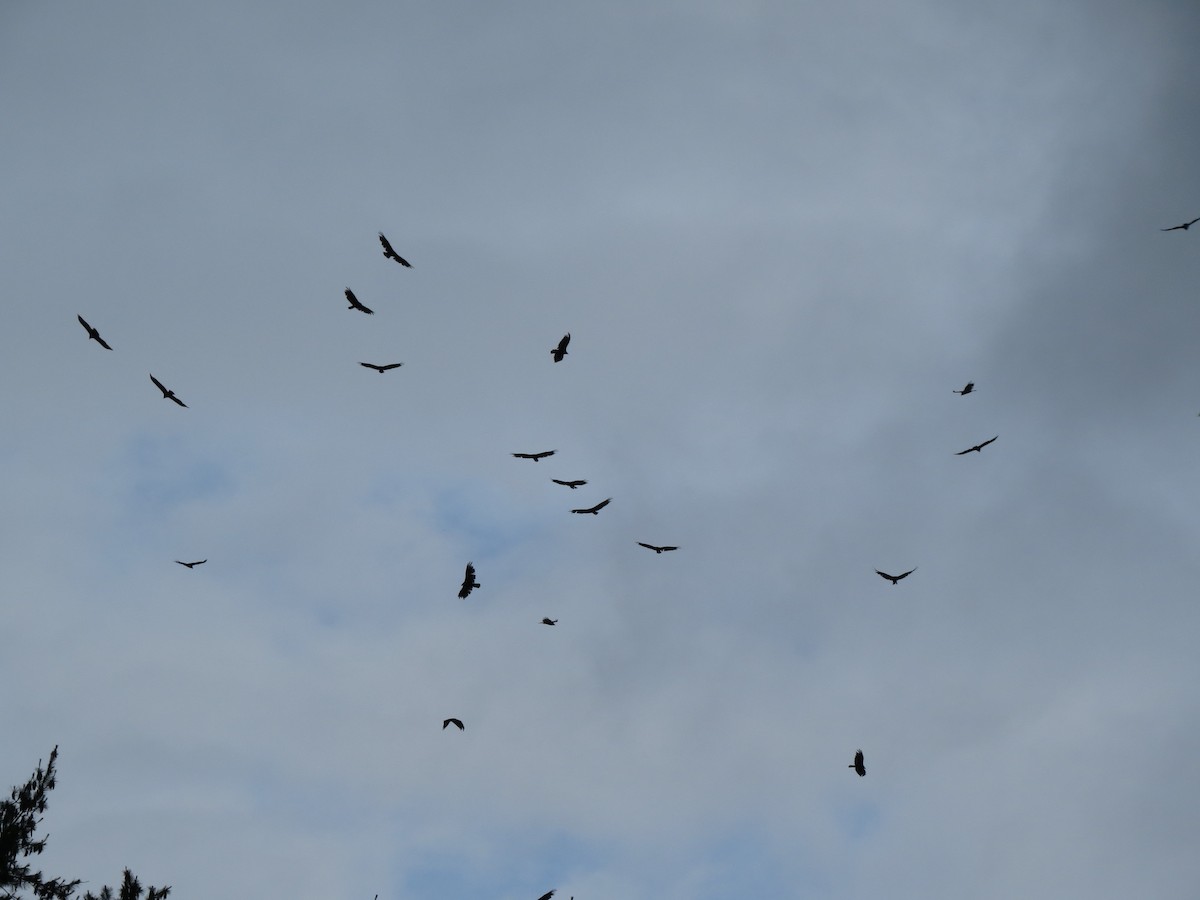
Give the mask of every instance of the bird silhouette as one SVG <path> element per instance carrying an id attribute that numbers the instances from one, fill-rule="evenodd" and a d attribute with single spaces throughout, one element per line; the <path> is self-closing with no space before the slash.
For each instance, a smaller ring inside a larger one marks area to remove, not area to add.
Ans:
<path id="1" fill-rule="evenodd" d="M 998 437 L 998 435 L 993 438 L 971 447 L 963 451 L 959 451 L 953 455 L 964 455 L 970 452 L 981 452 L 982 448 L 995 441 Z"/>
<path id="2" fill-rule="evenodd" d="M 83 327 L 87 330 L 89 339 L 97 341 L 102 347 L 108 350 L 112 350 L 111 346 L 100 336 L 98 330 L 92 327 L 81 315 L 77 315 L 78 320 Z"/>
<path id="3" fill-rule="evenodd" d="M 188 406 L 176 396 L 173 390 L 168 389 L 150 373 L 150 379 L 162 392 L 164 399 L 170 399 L 180 406 L 185 408 Z"/>
<path id="4" fill-rule="evenodd" d="M 567 347 L 570 341 L 571 337 L 570 333 L 566 333 L 560 340 L 556 348 L 552 349 L 550 352 L 555 363 L 560 362 L 567 354 Z"/>
<path id="5" fill-rule="evenodd" d="M 530 459 L 535 461 L 554 455 L 557 450 L 551 450 L 534 453 L 512 453 L 511 455 L 516 458 L 525 459 Z"/>
<path id="6" fill-rule="evenodd" d="M 860 749 L 855 753 L 854 762 L 847 767 L 855 769 L 856 773 L 861 777 L 865 776 L 866 772 L 864 762 L 864 756 L 862 750 Z"/>
<path id="7" fill-rule="evenodd" d="M 638 545 L 651 550 L 658 554 L 665 552 L 677 550 L 678 546 L 658 546 L 638 541 Z"/>
<path id="8" fill-rule="evenodd" d="M 594 515 L 598 514 L 598 511 L 606 506 L 610 503 L 612 498 L 607 498 L 594 506 L 589 508 L 572 509 L 571 512 L 578 514 L 585 514 L 589 513 Z"/>
<path id="9" fill-rule="evenodd" d="M 360 362 L 360 366 L 366 367 L 377 371 L 381 374 L 389 370 L 401 367 L 404 363 L 398 363 L 381 365 L 364 362 Z"/>
<path id="10" fill-rule="evenodd" d="M 555 890 L 551 890 L 537 899 L 539 900 L 550 900 L 553 896 L 555 894 Z"/>
<path id="11" fill-rule="evenodd" d="M 383 255 L 387 258 L 393 259 L 404 267 L 408 268 L 412 267 L 410 263 L 396 253 L 383 233 L 379 232 L 379 239 L 383 249 Z"/>
<path id="12" fill-rule="evenodd" d="M 190 569 L 196 566 L 207 562 L 207 559 L 197 561 L 193 562 L 184 562 L 179 560 L 175 560 L 177 563 Z"/>
<path id="13" fill-rule="evenodd" d="M 446 718 L 443 723 L 443 731 L 451 724 L 455 725 L 460 731 L 464 731 L 465 727 L 462 721 L 456 718 Z"/>
<path id="14" fill-rule="evenodd" d="M 345 296 L 349 304 L 348 309 L 356 309 L 369 315 L 373 315 L 374 311 L 364 305 L 357 299 L 352 290 L 347 287 L 344 291 Z"/>
<path id="15" fill-rule="evenodd" d="M 465 571 L 465 576 L 458 594 L 459 599 L 465 599 L 471 592 L 475 588 L 481 587 L 481 584 L 475 581 L 475 569 L 472 563 L 469 562 L 466 566 Z"/>
<path id="16" fill-rule="evenodd" d="M 896 576 L 894 576 L 879 570 L 874 570 L 882 577 L 891 581 L 893 585 L 897 584 L 901 580 L 916 571 L 917 567 L 913 569 Z"/>
<path id="17" fill-rule="evenodd" d="M 1160 231 L 1184 230 L 1188 230 L 1190 226 L 1200 221 L 1200 217 L 1197 218 L 1185 223 L 1167 228 L 1160 229 Z"/>
<path id="18" fill-rule="evenodd" d="M 552 479 L 552 482 L 561 485 L 566 486 L 573 490 L 588 483 L 586 480 L 577 480 L 567 481 L 556 479 Z"/>
<path id="19" fill-rule="evenodd" d="M 974 389 L 974 382 L 968 382 L 965 387 L 961 390 L 956 390 L 952 392 L 962 395 L 964 395 L 972 393 Z"/>
<path id="20" fill-rule="evenodd" d="M 548 618 L 549 617 L 545 617 L 541 620 L 541 624 L 552 626 L 557 625 L 557 620 Z"/>

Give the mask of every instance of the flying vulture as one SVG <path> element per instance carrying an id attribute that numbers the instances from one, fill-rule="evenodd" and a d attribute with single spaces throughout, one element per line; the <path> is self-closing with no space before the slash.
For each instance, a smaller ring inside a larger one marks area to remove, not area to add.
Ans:
<path id="1" fill-rule="evenodd" d="M 481 587 L 481 584 L 475 581 L 475 569 L 472 563 L 469 562 L 466 566 L 465 571 L 465 575 L 458 597 L 464 599 L 469 595 L 472 589 Z"/>
<path id="2" fill-rule="evenodd" d="M 965 395 L 973 392 L 974 388 L 974 382 L 968 382 L 962 390 L 958 390 L 952 391 L 961 395 Z"/>
<path id="3" fill-rule="evenodd" d="M 572 509 L 571 512 L 578 514 L 585 514 L 589 513 L 594 515 L 598 514 L 598 511 L 606 506 L 610 503 L 612 498 L 608 498 L 590 508 Z"/>
<path id="4" fill-rule="evenodd" d="M 561 485 L 569 487 L 571 489 L 575 489 L 582 485 L 588 484 L 586 480 L 579 480 L 565 481 L 557 479 L 552 479 L 552 482 Z"/>
<path id="5" fill-rule="evenodd" d="M 560 362 L 567 353 L 567 347 L 571 338 L 570 333 L 566 333 L 555 348 L 550 351 L 553 357 L 555 363 Z"/>
<path id="6" fill-rule="evenodd" d="M 656 554 L 660 554 L 664 552 L 677 550 L 678 546 L 657 546 L 642 542 L 637 542 L 639 546 L 653 550 Z"/>
<path id="7" fill-rule="evenodd" d="M 538 898 L 538 900 L 550 900 L 553 896 L 555 894 L 555 890 L 550 890 L 550 891 Z"/>
<path id="8" fill-rule="evenodd" d="M 963 455 L 972 452 L 981 452 L 982 448 L 995 441 L 998 437 L 998 435 L 990 439 L 967 449 L 956 453 L 953 455 Z"/>
<path id="9" fill-rule="evenodd" d="M 461 720 L 456 718 L 446 718 L 443 723 L 443 731 L 451 724 L 454 724 L 461 731 L 465 730 L 465 726 Z"/>
<path id="10" fill-rule="evenodd" d="M 554 455 L 557 450 L 552 450 L 535 453 L 512 453 L 512 457 L 523 459 L 530 459 L 535 461 Z"/>
<path id="11" fill-rule="evenodd" d="M 1197 218 L 1185 223 L 1167 228 L 1160 229 L 1160 231 L 1183 230 L 1188 230 L 1190 226 L 1200 221 L 1200 217 Z"/>
<path id="12" fill-rule="evenodd" d="M 350 305 L 347 309 L 356 309 L 362 312 L 370 315 L 375 313 L 372 309 L 368 308 L 362 304 L 357 299 L 353 292 L 347 287 L 344 291 L 345 296 Z"/>
<path id="13" fill-rule="evenodd" d="M 379 232 L 379 239 L 383 249 L 383 255 L 387 258 L 393 259 L 404 267 L 411 268 L 411 264 L 396 253 L 383 233 Z"/>
<path id="14" fill-rule="evenodd" d="M 866 772 L 864 762 L 864 756 L 862 750 L 860 749 L 856 751 L 853 764 L 852 762 L 848 767 L 855 769 L 856 773 L 861 777 L 865 776 Z"/>
<path id="15" fill-rule="evenodd" d="M 541 620 L 541 624 L 552 626 L 558 624 L 556 619 L 553 620 L 547 617 L 545 617 Z"/>
<path id="16" fill-rule="evenodd" d="M 174 391 L 168 389 L 150 373 L 150 378 L 152 381 L 162 392 L 164 399 L 170 399 L 183 408 L 188 406 L 184 403 L 175 395 Z"/>
<path id="17" fill-rule="evenodd" d="M 175 560 L 177 563 L 190 569 L 194 568 L 196 566 L 207 562 L 207 559 L 193 562 L 184 562 L 179 560 Z"/>
<path id="18" fill-rule="evenodd" d="M 364 362 L 360 362 L 361 366 L 376 370 L 381 374 L 389 370 L 401 367 L 404 363 L 398 363 L 381 365 Z"/>
<path id="19" fill-rule="evenodd" d="M 879 570 L 874 570 L 882 577 L 891 581 L 893 585 L 897 584 L 901 580 L 916 571 L 917 567 L 913 569 L 896 576 L 894 576 Z"/>
<path id="20" fill-rule="evenodd" d="M 99 334 L 98 330 L 94 328 L 79 314 L 77 317 L 81 325 L 87 330 L 89 339 L 95 340 L 104 348 L 108 350 L 112 350 L 111 346 L 107 344 Z"/>

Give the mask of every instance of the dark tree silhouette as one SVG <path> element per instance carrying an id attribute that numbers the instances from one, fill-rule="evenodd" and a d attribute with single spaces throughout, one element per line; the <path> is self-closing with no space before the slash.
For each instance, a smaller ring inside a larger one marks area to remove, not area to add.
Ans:
<path id="1" fill-rule="evenodd" d="M 46 877 L 43 872 L 34 870 L 25 860 L 44 851 L 47 837 L 36 838 L 35 833 L 46 808 L 46 797 L 56 784 L 55 766 L 58 750 L 57 746 L 52 750 L 44 770 L 40 760 L 36 771 L 23 786 L 13 788 L 9 800 L 0 801 L 0 900 L 14 900 L 28 893 L 38 900 L 71 900 L 82 881 Z M 124 869 L 124 882 L 115 900 L 141 900 L 144 890 L 129 869 Z M 170 886 L 160 888 L 150 887 L 144 900 L 164 900 L 169 896 Z M 114 900 L 112 889 L 105 886 L 98 896 L 87 891 L 83 900 Z"/>

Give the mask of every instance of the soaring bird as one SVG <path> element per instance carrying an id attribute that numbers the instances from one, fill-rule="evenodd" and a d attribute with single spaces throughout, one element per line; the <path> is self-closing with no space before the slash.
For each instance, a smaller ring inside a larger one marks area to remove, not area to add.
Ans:
<path id="1" fill-rule="evenodd" d="M 862 750 L 860 749 L 856 751 L 853 764 L 852 762 L 848 767 L 855 769 L 856 773 L 861 777 L 865 776 L 866 772 L 864 762 L 864 756 Z"/>
<path id="2" fill-rule="evenodd" d="M 566 333 L 561 339 L 556 347 L 550 351 L 553 357 L 553 361 L 556 363 L 562 360 L 567 353 L 567 347 L 571 338 L 570 333 Z"/>
<path id="3" fill-rule="evenodd" d="M 383 249 L 383 255 L 387 258 L 393 259 L 404 267 L 411 268 L 411 264 L 396 253 L 383 233 L 379 232 L 379 239 Z"/>
<path id="4" fill-rule="evenodd" d="M 550 900 L 553 896 L 555 894 L 555 890 L 550 890 L 550 891 L 538 898 L 538 900 Z"/>
<path id="5" fill-rule="evenodd" d="M 657 546 L 642 542 L 637 542 L 639 546 L 652 550 L 657 554 L 660 554 L 664 552 L 677 550 L 678 546 Z"/>
<path id="6" fill-rule="evenodd" d="M 79 314 L 77 317 L 81 325 L 87 330 L 89 339 L 96 340 L 104 349 L 112 350 L 111 346 L 107 344 L 99 334 L 98 330 L 94 328 Z"/>
<path id="7" fill-rule="evenodd" d="M 556 619 L 553 620 L 547 617 L 545 617 L 541 620 L 541 624 L 552 626 L 558 624 Z"/>
<path id="8" fill-rule="evenodd" d="M 1200 221 L 1200 217 L 1197 218 L 1185 223 L 1167 228 L 1160 229 L 1160 231 L 1183 230 L 1188 230 L 1190 226 Z"/>
<path id="9" fill-rule="evenodd" d="M 523 459 L 530 459 L 535 461 L 554 455 L 557 450 L 552 450 L 535 453 L 512 453 L 512 457 Z"/>
<path id="10" fill-rule="evenodd" d="M 472 563 L 468 562 L 465 569 L 465 576 L 458 594 L 459 598 L 464 599 L 469 595 L 472 589 L 481 587 L 481 584 L 475 581 L 475 569 Z"/>
<path id="11" fill-rule="evenodd" d="M 381 374 L 389 370 L 401 367 L 404 363 L 398 363 L 381 365 L 364 362 L 360 362 L 361 366 L 376 370 Z"/>
<path id="12" fill-rule="evenodd" d="M 461 731 L 465 730 L 465 726 L 461 720 L 456 718 L 446 718 L 443 723 L 443 731 L 451 724 L 454 724 Z"/>
<path id="13" fill-rule="evenodd" d="M 345 296 L 350 305 L 347 309 L 356 309 L 362 312 L 370 315 L 375 313 L 372 309 L 368 308 L 362 304 L 357 299 L 353 292 L 347 287 L 344 291 Z"/>
<path id="14" fill-rule="evenodd" d="M 164 399 L 170 399 L 183 408 L 188 406 L 176 396 L 173 390 L 169 390 L 150 373 L 150 379 L 162 392 Z"/>
<path id="15" fill-rule="evenodd" d="M 606 506 L 610 503 L 612 498 L 608 498 L 589 508 L 572 509 L 571 512 L 578 514 L 585 514 L 589 513 L 594 515 L 598 514 L 598 511 Z"/>
<path id="16" fill-rule="evenodd" d="M 193 562 L 184 562 L 179 560 L 175 560 L 177 563 L 190 569 L 194 568 L 196 566 L 207 562 L 207 559 L 197 561 Z"/>
<path id="17" fill-rule="evenodd" d="M 982 448 L 995 441 L 998 437 L 998 435 L 990 439 L 967 449 L 956 453 L 953 455 L 963 455 L 972 452 L 981 452 Z"/>
<path id="18" fill-rule="evenodd" d="M 952 392 L 962 395 L 965 395 L 973 392 L 974 388 L 974 382 L 968 382 L 965 387 L 961 390 L 956 390 Z"/>
<path id="19" fill-rule="evenodd" d="M 552 482 L 561 485 L 566 486 L 573 490 L 588 483 L 586 480 L 577 480 L 567 481 L 556 479 L 552 479 Z"/>
<path id="20" fill-rule="evenodd" d="M 874 570 L 882 577 L 891 581 L 893 585 L 897 584 L 901 580 L 916 571 L 917 567 L 913 569 L 896 576 L 894 576 L 879 570 Z"/>

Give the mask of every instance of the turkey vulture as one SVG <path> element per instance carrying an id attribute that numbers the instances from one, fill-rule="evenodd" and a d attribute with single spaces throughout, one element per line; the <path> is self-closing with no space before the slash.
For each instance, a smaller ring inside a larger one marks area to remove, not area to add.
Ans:
<path id="1" fill-rule="evenodd" d="M 77 317 L 81 325 L 87 330 L 89 339 L 95 340 L 104 348 L 108 350 L 112 350 L 111 346 L 107 344 L 99 334 L 98 330 L 94 328 L 79 314 Z"/>
<path id="2" fill-rule="evenodd" d="M 1183 230 L 1188 230 L 1190 226 L 1200 221 L 1200 217 L 1197 218 L 1185 223 L 1167 228 L 1160 229 L 1160 231 Z"/>
<path id="3" fill-rule="evenodd" d="M 381 374 L 389 370 L 401 367 L 404 363 L 398 363 L 381 365 L 364 362 L 360 362 L 361 366 L 376 370 Z"/>
<path id="4" fill-rule="evenodd" d="M 461 731 L 465 730 L 465 726 L 461 720 L 456 718 L 446 718 L 443 723 L 443 731 L 451 724 L 454 724 Z"/>
<path id="5" fill-rule="evenodd" d="M 553 357 L 553 361 L 556 363 L 562 360 L 567 353 L 567 347 L 571 338 L 570 333 L 566 333 L 555 348 L 550 351 Z"/>
<path id="6" fill-rule="evenodd" d="M 606 506 L 610 503 L 612 498 L 608 498 L 590 508 L 572 509 L 571 512 L 578 514 L 585 514 L 589 513 L 594 515 L 598 514 L 598 511 Z"/>
<path id="7" fill-rule="evenodd" d="M 465 599 L 470 593 L 472 589 L 481 587 L 481 584 L 475 581 L 475 569 L 470 561 L 466 566 L 465 575 L 458 597 Z"/>
<path id="8" fill-rule="evenodd" d="M 953 455 L 963 455 L 972 452 L 981 452 L 982 448 L 995 441 L 998 437 L 998 435 L 990 439 L 967 449 L 956 453 Z"/>
<path id="9" fill-rule="evenodd" d="M 856 751 L 853 764 L 852 762 L 848 767 L 855 769 L 856 773 L 861 777 L 865 776 L 866 772 L 864 762 L 864 756 L 862 750 L 860 749 Z"/>
<path id="10" fill-rule="evenodd" d="M 974 388 L 974 382 L 968 382 L 962 390 L 958 390 L 952 391 L 961 395 L 965 395 L 973 392 Z"/>
<path id="11" fill-rule="evenodd" d="M 678 546 L 657 546 L 641 542 L 637 542 L 639 546 L 640 546 L 653 550 L 656 554 L 660 554 L 664 552 L 677 550 Z"/>
<path id="12" fill-rule="evenodd" d="M 511 453 L 514 458 L 529 459 L 537 461 L 555 454 L 557 450 L 552 450 L 535 453 Z"/>
<path id="13" fill-rule="evenodd" d="M 557 624 L 557 619 L 553 620 L 547 617 L 545 617 L 541 620 L 541 624 L 553 626 Z"/>
<path id="14" fill-rule="evenodd" d="M 194 568 L 196 566 L 207 562 L 207 559 L 193 562 L 186 562 L 175 560 L 177 563 L 190 569 Z"/>
<path id="15" fill-rule="evenodd" d="M 175 395 L 174 391 L 168 389 L 150 373 L 150 378 L 152 381 L 162 392 L 164 399 L 170 399 L 183 408 L 188 406 Z"/>
<path id="16" fill-rule="evenodd" d="M 550 900 L 553 896 L 555 894 L 555 890 L 550 890 L 550 891 L 538 898 L 538 900 Z"/>
<path id="17" fill-rule="evenodd" d="M 561 485 L 569 487 L 571 489 L 575 489 L 582 485 L 588 484 L 586 480 L 579 480 L 565 481 L 557 479 L 552 479 L 552 482 Z"/>
<path id="18" fill-rule="evenodd" d="M 913 569 L 896 576 L 888 574 L 879 570 L 875 570 L 877 574 L 878 574 L 884 578 L 890 580 L 894 585 L 904 578 L 916 571 L 917 567 Z"/>
<path id="19" fill-rule="evenodd" d="M 350 305 L 347 309 L 356 309 L 367 314 L 374 314 L 374 311 L 359 302 L 353 292 L 347 287 L 344 291 L 345 296 Z"/>
<path id="20" fill-rule="evenodd" d="M 396 253 L 382 232 L 380 232 L 378 237 L 383 248 L 383 255 L 387 258 L 393 259 L 404 267 L 411 268 L 411 264 Z"/>

